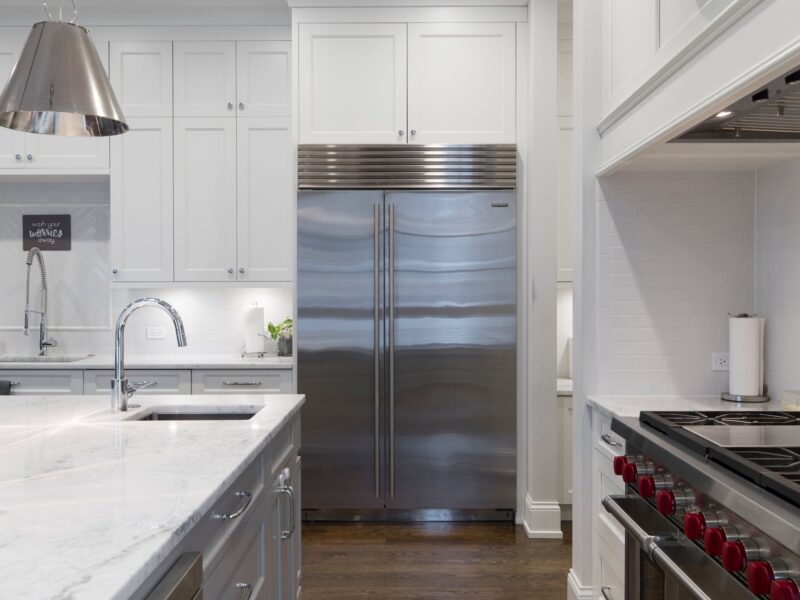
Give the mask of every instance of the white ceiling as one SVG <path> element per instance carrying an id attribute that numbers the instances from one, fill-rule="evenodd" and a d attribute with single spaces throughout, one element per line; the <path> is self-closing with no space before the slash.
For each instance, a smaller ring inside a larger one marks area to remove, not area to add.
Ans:
<path id="1" fill-rule="evenodd" d="M 800 158 L 800 142 L 754 143 L 750 142 L 706 143 L 683 143 L 663 144 L 643 153 L 620 170 L 624 172 L 660 171 L 751 171 L 767 165 Z"/>

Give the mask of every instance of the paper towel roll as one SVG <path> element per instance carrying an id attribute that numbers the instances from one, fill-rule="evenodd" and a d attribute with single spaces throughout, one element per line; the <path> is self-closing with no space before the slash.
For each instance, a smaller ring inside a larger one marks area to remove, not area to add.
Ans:
<path id="1" fill-rule="evenodd" d="M 750 396 L 760 396 L 763 392 L 763 338 L 765 319 L 758 317 L 730 317 L 729 322 L 729 393 L 733 395 Z"/>
<path id="2" fill-rule="evenodd" d="M 255 353 L 264 351 L 264 333 L 265 329 L 264 314 L 264 308 L 260 306 L 252 306 L 245 311 L 244 319 L 245 353 Z"/>

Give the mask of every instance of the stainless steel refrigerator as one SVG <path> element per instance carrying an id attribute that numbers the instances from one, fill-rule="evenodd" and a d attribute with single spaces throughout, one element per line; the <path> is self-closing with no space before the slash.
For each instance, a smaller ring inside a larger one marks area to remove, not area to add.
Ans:
<path id="1" fill-rule="evenodd" d="M 296 328 L 298 391 L 308 397 L 303 412 L 302 468 L 304 517 L 311 519 L 379 519 L 440 520 L 513 518 L 516 493 L 516 213 L 516 154 L 513 146 L 439 148 L 419 147 L 415 158 L 408 149 L 300 146 L 298 220 L 298 320 Z"/>

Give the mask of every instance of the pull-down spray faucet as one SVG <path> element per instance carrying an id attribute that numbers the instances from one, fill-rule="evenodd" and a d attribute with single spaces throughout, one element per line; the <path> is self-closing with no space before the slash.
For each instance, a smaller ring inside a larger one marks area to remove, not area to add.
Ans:
<path id="1" fill-rule="evenodd" d="M 38 247 L 32 247 L 28 253 L 26 260 L 27 269 L 26 292 L 26 298 L 24 318 L 23 334 L 29 336 L 29 329 L 30 313 L 36 313 L 40 315 L 39 332 L 39 356 L 44 356 L 48 347 L 58 346 L 55 338 L 49 338 L 47 334 L 47 303 L 48 291 L 46 270 L 42 253 Z M 35 256 L 39 266 L 41 277 L 41 289 L 40 310 L 36 311 L 30 309 L 30 284 L 31 268 Z"/>

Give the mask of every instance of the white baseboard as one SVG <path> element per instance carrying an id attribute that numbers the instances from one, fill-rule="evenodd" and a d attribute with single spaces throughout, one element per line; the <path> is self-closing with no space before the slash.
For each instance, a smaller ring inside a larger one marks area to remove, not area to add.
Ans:
<path id="1" fill-rule="evenodd" d="M 526 494 L 525 503 L 525 513 L 523 516 L 523 525 L 528 537 L 539 539 L 563 539 L 563 534 L 561 527 L 561 510 L 558 502 L 539 502 L 535 501 Z"/>
<path id="2" fill-rule="evenodd" d="M 568 575 L 568 591 L 567 596 L 568 600 L 592 600 L 594 597 L 594 593 L 591 585 L 587 586 L 582 584 L 579 579 L 574 570 L 571 569 Z"/>

